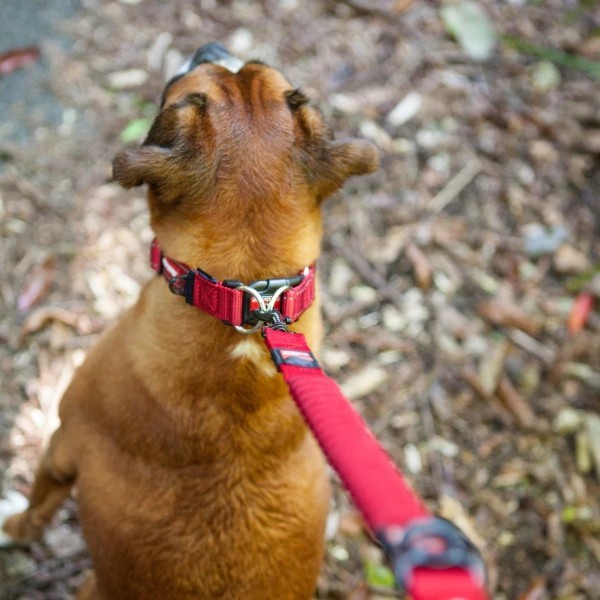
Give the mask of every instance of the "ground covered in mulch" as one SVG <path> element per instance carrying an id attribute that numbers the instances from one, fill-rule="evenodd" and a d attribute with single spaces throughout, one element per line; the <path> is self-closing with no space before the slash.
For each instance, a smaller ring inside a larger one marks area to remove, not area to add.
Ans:
<path id="1" fill-rule="evenodd" d="M 73 372 L 105 326 L 134 301 L 142 283 L 150 277 L 145 251 L 151 236 L 142 191 L 125 192 L 110 181 L 112 155 L 124 145 L 140 143 L 165 79 L 187 54 L 206 41 L 219 40 L 245 59 L 260 59 L 278 67 L 320 105 L 338 136 L 367 137 L 381 148 L 382 168 L 377 174 L 353 182 L 327 203 L 324 253 L 320 264 L 327 334 L 322 360 L 430 507 L 460 525 L 480 547 L 488 566 L 489 587 L 495 599 L 600 599 L 600 314 L 592 310 L 582 326 L 567 327 L 575 297 L 600 299 L 600 261 L 600 91 L 597 79 L 538 49 L 547 48 L 600 61 L 600 14 L 594 2 L 481 1 L 501 39 L 488 61 L 473 60 L 445 30 L 438 2 L 386 1 L 301 1 L 81 0 L 68 20 L 59 15 L 40 39 L 41 62 L 0 77 L 2 91 L 26 89 L 28 77 L 40 78 L 54 108 L 42 111 L 31 94 L 3 105 L 0 129 L 0 488 L 28 491 L 39 453 L 56 423 L 56 405 Z M 62 508 L 42 544 L 0 552 L 0 599 L 68 599 L 90 565 L 78 530 L 75 501 Z M 338 531 L 330 541 L 318 598 L 393 598 L 378 551 L 368 541 L 346 497 L 338 491 Z"/>

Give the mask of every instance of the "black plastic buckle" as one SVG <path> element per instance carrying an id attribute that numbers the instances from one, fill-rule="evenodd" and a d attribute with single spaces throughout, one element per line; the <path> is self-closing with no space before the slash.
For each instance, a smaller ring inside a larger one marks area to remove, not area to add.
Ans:
<path id="1" fill-rule="evenodd" d="M 184 296 L 187 303 L 194 306 L 194 297 L 195 279 L 197 275 L 202 277 L 213 283 L 217 283 L 217 280 L 202 270 L 200 269 L 192 269 L 181 275 L 174 276 L 168 280 L 168 286 L 170 291 L 175 295 Z"/>
<path id="2" fill-rule="evenodd" d="M 470 572 L 476 582 L 483 587 L 485 580 L 485 567 L 478 550 L 459 528 L 449 521 L 440 517 L 435 516 L 416 520 L 403 529 L 390 528 L 377 533 L 377 538 L 382 545 L 385 554 L 393 569 L 397 584 L 408 591 L 412 572 L 419 567 L 442 569 L 456 567 L 464 569 Z"/>
<path id="3" fill-rule="evenodd" d="M 266 327 L 282 331 L 289 331 L 287 325 L 289 324 L 288 319 L 284 319 L 280 313 L 276 310 L 269 311 L 257 310 L 252 311 L 252 317 L 258 322 L 264 323 Z"/>

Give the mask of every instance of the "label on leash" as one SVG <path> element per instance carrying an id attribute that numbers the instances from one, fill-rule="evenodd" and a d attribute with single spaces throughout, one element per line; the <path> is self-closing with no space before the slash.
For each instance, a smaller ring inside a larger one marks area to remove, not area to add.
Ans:
<path id="1" fill-rule="evenodd" d="M 271 355 L 274 362 L 279 370 L 282 364 L 314 369 L 318 369 L 319 365 L 317 360 L 311 351 L 276 348 L 271 350 Z"/>

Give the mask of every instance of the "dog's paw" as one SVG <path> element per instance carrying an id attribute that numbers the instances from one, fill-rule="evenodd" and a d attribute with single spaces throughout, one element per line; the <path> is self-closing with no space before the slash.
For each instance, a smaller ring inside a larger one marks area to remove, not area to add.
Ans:
<path id="1" fill-rule="evenodd" d="M 27 498 L 18 492 L 13 490 L 8 490 L 4 498 L 0 499 L 0 547 L 8 546 L 18 542 L 18 540 L 16 540 L 4 531 L 4 526 L 9 517 L 21 513 L 26 510 L 28 503 Z"/>

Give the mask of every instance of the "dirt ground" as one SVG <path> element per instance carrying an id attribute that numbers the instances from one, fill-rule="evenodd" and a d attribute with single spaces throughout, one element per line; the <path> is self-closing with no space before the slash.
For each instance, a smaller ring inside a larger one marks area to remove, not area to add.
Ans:
<path id="1" fill-rule="evenodd" d="M 117 149 L 141 140 L 166 76 L 185 56 L 206 41 L 219 40 L 244 59 L 260 59 L 280 68 L 320 106 L 338 135 L 370 138 L 381 148 L 382 168 L 377 174 L 353 182 L 327 203 L 324 251 L 320 264 L 327 332 L 322 364 L 343 387 L 429 507 L 460 525 L 480 547 L 488 566 L 489 588 L 495 600 L 600 599 L 600 268 L 600 87 L 597 78 L 522 44 L 526 43 L 600 61 L 600 11 L 595 1 L 480 1 L 498 32 L 505 35 L 487 61 L 473 60 L 446 31 L 439 12 L 443 3 L 405 0 L 345 1 L 142 0 L 59 2 L 44 3 L 48 18 L 33 42 L 41 48 L 41 62 L 0 77 L 0 491 L 15 488 L 27 493 L 39 454 L 56 424 L 56 405 L 73 372 L 106 324 L 134 301 L 142 283 L 152 276 L 146 261 L 150 233 L 143 191 L 124 192 L 110 181 L 111 160 Z M 90 565 L 78 529 L 75 501 L 69 501 L 40 545 L 0 551 L 0 600 L 69 599 Z M 318 598 L 402 598 L 387 586 L 379 553 L 367 540 L 345 495 L 338 491 L 339 530 L 329 542 Z M 582 292 L 596 298 L 596 308 L 578 331 L 567 331 L 574 299 Z"/>

